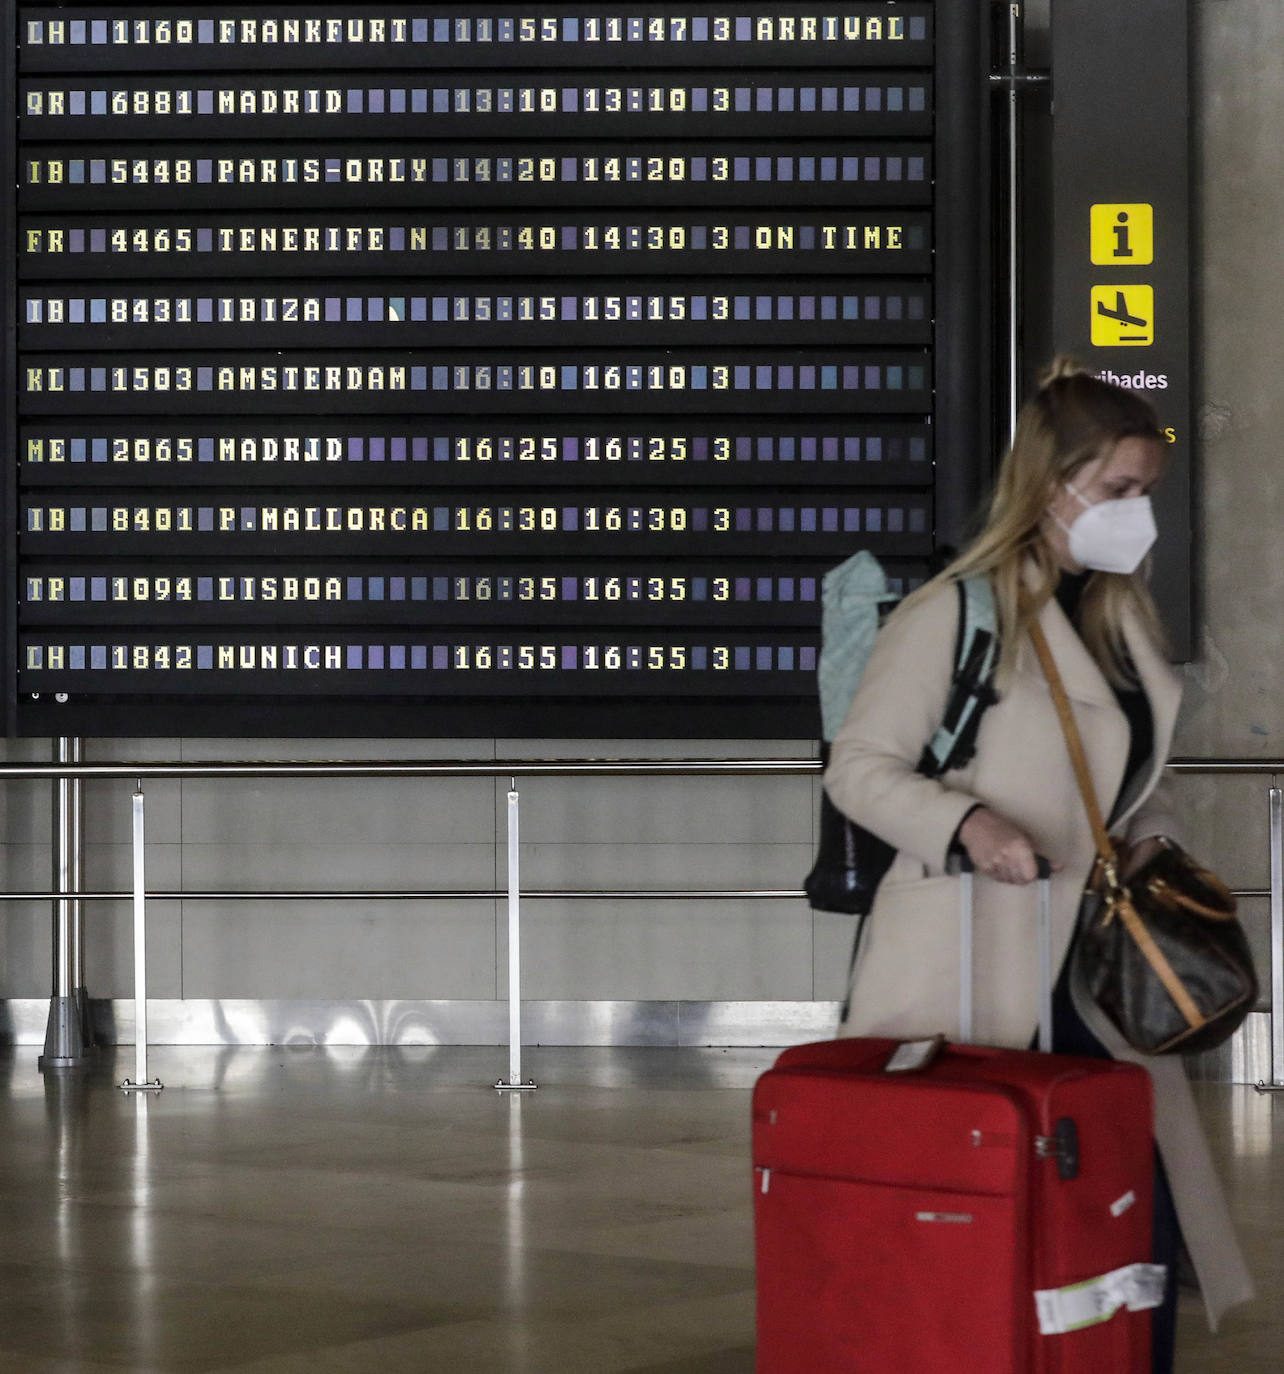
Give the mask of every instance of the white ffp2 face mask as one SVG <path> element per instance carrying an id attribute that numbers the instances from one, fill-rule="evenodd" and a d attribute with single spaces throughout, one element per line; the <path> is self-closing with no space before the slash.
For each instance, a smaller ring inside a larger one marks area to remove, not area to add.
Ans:
<path id="1" fill-rule="evenodd" d="M 1104 500 L 1091 504 L 1067 481 L 1066 488 L 1085 508 L 1068 527 L 1057 518 L 1057 522 L 1068 535 L 1070 556 L 1082 567 L 1111 573 L 1130 574 L 1139 566 L 1158 536 L 1150 497 L 1146 495 Z"/>

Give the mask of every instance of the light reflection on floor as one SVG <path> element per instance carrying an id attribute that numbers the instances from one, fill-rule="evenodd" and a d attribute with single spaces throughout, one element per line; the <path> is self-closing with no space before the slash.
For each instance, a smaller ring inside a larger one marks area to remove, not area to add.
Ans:
<path id="1" fill-rule="evenodd" d="M 149 1070 L 167 1085 L 159 1095 L 120 1092 L 132 1058 L 106 1052 L 84 1070 L 41 1076 L 31 1050 L 0 1051 L 0 1220 L 7 1243 L 0 1266 L 0 1374 L 179 1374 L 186 1371 L 262 1374 L 467 1371 L 471 1374 L 753 1374 L 753 1288 L 748 1089 L 775 1051 L 529 1049 L 524 1070 L 541 1085 L 535 1092 L 496 1093 L 506 1051 L 499 1049 L 177 1048 L 154 1049 Z M 1284 1131 L 1275 1129 L 1284 1103 L 1242 1088 L 1196 1085 L 1265 1297 L 1229 1320 L 1221 1337 L 1209 1338 L 1195 1304 L 1182 1310 L 1180 1374 L 1264 1374 L 1284 1367 L 1284 1323 L 1274 1299 L 1284 1278 Z"/>

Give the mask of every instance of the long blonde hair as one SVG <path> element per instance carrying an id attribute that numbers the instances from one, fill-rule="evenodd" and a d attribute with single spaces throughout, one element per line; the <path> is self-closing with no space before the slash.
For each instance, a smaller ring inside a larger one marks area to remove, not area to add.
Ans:
<path id="1" fill-rule="evenodd" d="M 1108 455 L 1119 441 L 1137 436 L 1167 446 L 1153 409 L 1143 397 L 1100 379 L 1063 354 L 1054 359 L 1040 379 L 1038 391 L 1020 410 L 1012 446 L 1002 462 L 983 529 L 967 550 L 916 595 L 941 582 L 985 573 L 993 580 L 1001 641 L 1000 680 L 1013 669 L 1019 644 L 1058 585 L 1061 573 L 1041 528 L 1055 490 L 1093 460 Z M 1146 582 L 1144 567 L 1129 575 L 1093 572 L 1086 584 L 1079 607 L 1079 630 L 1086 646 L 1109 680 L 1119 686 L 1133 685 L 1136 677 L 1123 638 L 1123 615 L 1129 607 L 1158 645 L 1164 642 L 1163 630 Z M 1037 575 L 1026 583 L 1026 568 L 1032 563 Z"/>

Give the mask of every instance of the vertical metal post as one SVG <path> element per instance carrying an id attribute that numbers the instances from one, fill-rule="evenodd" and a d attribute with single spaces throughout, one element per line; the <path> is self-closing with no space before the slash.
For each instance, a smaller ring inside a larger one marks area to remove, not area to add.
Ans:
<path id="1" fill-rule="evenodd" d="M 934 431 L 936 511 L 935 548 L 965 542 L 972 512 L 988 484 L 993 429 L 991 344 L 995 287 L 992 265 L 993 224 L 990 209 L 990 154 L 992 103 L 987 83 L 990 64 L 990 37 L 981 6 L 957 2 L 933 6 L 937 61 L 934 76 L 937 108 L 951 112 L 938 126 L 933 187 L 936 271 L 951 286 L 934 300 L 936 413 Z"/>
<path id="2" fill-rule="evenodd" d="M 500 1089 L 529 1089 L 537 1087 L 533 1081 L 523 1082 L 521 1076 L 521 1041 L 520 924 L 519 821 L 519 795 L 515 786 L 515 779 L 511 779 L 507 800 L 508 880 L 508 937 L 509 1061 L 509 1077 L 507 1082 L 501 1079 L 494 1086 Z"/>
<path id="3" fill-rule="evenodd" d="M 508 849 L 508 954 L 509 976 L 509 1084 L 521 1083 L 520 952 L 520 885 L 519 862 L 519 795 L 515 789 L 508 793 L 507 829 Z"/>
<path id="4" fill-rule="evenodd" d="M 69 894 L 72 890 L 71 818 L 71 778 L 64 776 L 57 778 L 54 820 L 56 829 L 55 844 L 56 887 L 59 894 Z M 69 896 L 62 895 L 56 902 L 56 936 L 54 952 L 54 995 L 59 998 L 69 998 L 74 990 L 74 942 L 72 912 L 72 902 Z M 58 763 L 63 764 L 70 762 L 70 739 L 63 737 L 57 741 Z"/>
<path id="5" fill-rule="evenodd" d="M 964 1043 L 970 1043 L 973 1035 L 973 992 L 974 972 L 973 965 L 974 931 L 973 924 L 974 876 L 970 861 L 963 866 L 960 876 L 959 945 L 959 1028 L 960 1040 Z"/>
<path id="6" fill-rule="evenodd" d="M 132 801 L 133 888 L 135 996 L 135 1045 L 136 1077 L 132 1080 L 126 1079 L 121 1086 L 125 1089 L 160 1089 L 164 1086 L 159 1080 L 149 1081 L 147 1077 L 147 1041 L 148 1037 L 147 1014 L 145 851 L 144 795 L 140 778 L 137 782 Z"/>
<path id="7" fill-rule="evenodd" d="M 75 928 L 78 903 L 70 896 L 74 889 L 72 780 L 64 775 L 55 781 L 52 823 L 55 842 L 54 884 L 60 896 L 54 901 L 52 943 L 52 993 L 43 1054 L 37 1059 L 40 1070 L 78 1068 L 84 1059 L 85 1038 L 76 979 L 76 960 L 79 943 Z M 57 740 L 57 757 L 60 764 L 71 762 L 73 740 L 63 736 Z"/>
<path id="8" fill-rule="evenodd" d="M 1038 960 L 1039 1008 L 1038 1048 L 1042 1052 L 1051 1054 L 1053 1047 L 1053 991 L 1050 868 L 1044 859 L 1040 858 L 1037 896 L 1039 912 Z"/>
<path id="9" fill-rule="evenodd" d="M 1274 785 L 1269 791 L 1270 823 L 1270 930 L 1271 952 L 1271 1003 L 1270 1010 L 1272 1071 L 1270 1088 L 1284 1091 L 1284 791 Z"/>
<path id="10" fill-rule="evenodd" d="M 1007 153 L 1008 171 L 1007 202 L 1008 308 L 1007 330 L 1008 338 L 1008 445 L 1014 437 L 1020 398 L 1021 382 L 1019 369 L 1021 280 L 1020 233 L 1020 106 L 1016 78 L 1022 58 L 1022 11 L 1019 2 L 1008 5 L 1008 70 L 1011 80 L 1007 95 Z"/>
<path id="11" fill-rule="evenodd" d="M 74 895 L 71 901 L 71 961 L 73 976 L 73 990 L 80 1016 L 84 1050 L 89 1051 L 95 1049 L 89 1008 L 85 967 L 85 940 L 84 907 L 79 895 L 84 889 L 84 798 L 83 779 L 77 776 L 71 779 L 69 828 L 70 836 L 70 890 Z M 70 740 L 70 762 L 79 765 L 83 760 L 83 740 L 77 736 Z"/>

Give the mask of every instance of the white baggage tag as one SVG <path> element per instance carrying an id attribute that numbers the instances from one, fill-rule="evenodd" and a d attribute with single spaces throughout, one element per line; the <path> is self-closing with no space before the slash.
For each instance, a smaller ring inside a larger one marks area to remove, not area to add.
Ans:
<path id="1" fill-rule="evenodd" d="M 1163 1300 L 1167 1268 L 1162 1265 L 1136 1263 L 1086 1281 L 1056 1289 L 1035 1291 L 1035 1298 L 1040 1330 L 1045 1335 L 1061 1334 L 1108 1321 L 1123 1307 L 1132 1312 L 1159 1307 Z"/>
<path id="2" fill-rule="evenodd" d="M 884 1065 L 883 1071 L 888 1074 L 917 1072 L 927 1068 L 935 1059 L 945 1043 L 945 1038 L 942 1033 L 927 1039 L 901 1042 L 893 1051 Z"/>

